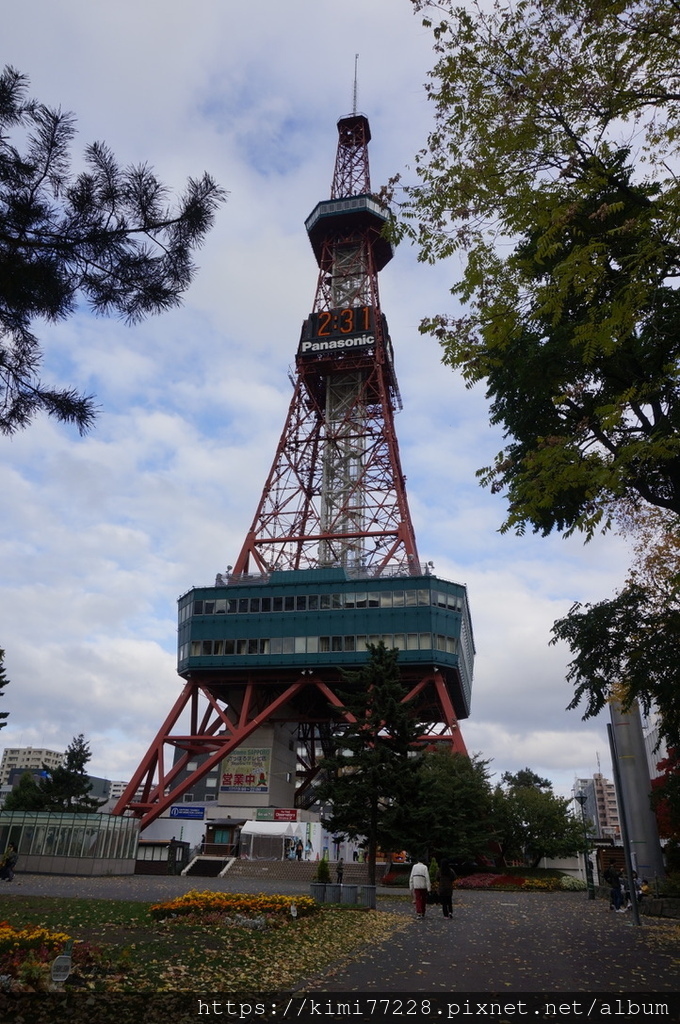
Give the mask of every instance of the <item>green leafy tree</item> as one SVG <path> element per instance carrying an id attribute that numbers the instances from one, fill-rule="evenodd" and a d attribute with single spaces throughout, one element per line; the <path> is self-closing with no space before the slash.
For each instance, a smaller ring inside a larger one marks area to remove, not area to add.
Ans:
<path id="1" fill-rule="evenodd" d="M 528 788 L 533 788 L 543 792 L 547 792 L 552 790 L 552 784 L 550 780 L 539 776 L 526 766 L 525 768 L 515 773 L 505 772 L 502 776 L 502 781 L 509 789 Z"/>
<path id="2" fill-rule="evenodd" d="M 192 253 L 202 242 L 225 195 L 208 174 L 188 181 L 182 195 L 171 205 L 167 189 L 146 165 L 120 169 L 110 149 L 98 142 L 87 147 L 85 154 L 86 169 L 74 176 L 70 168 L 70 147 L 75 131 L 74 115 L 56 110 L 27 97 L 27 78 L 8 66 L 0 74 L 0 431 L 8 435 L 26 426 L 40 409 L 60 420 L 75 423 L 82 433 L 92 425 L 96 409 L 92 398 L 72 388 L 60 389 L 43 384 L 38 376 L 42 350 L 31 328 L 33 320 L 59 321 L 71 315 L 83 299 L 97 315 L 116 313 L 131 322 L 178 305 L 195 272 Z M 18 137 L 26 141 L 25 153 L 18 150 Z"/>
<path id="3" fill-rule="evenodd" d="M 353 719 L 339 734 L 336 754 L 323 760 L 325 778 L 318 788 L 317 797 L 321 802 L 329 801 L 332 809 L 323 824 L 333 834 L 365 839 L 370 883 L 374 885 L 377 847 L 387 850 L 404 848 L 406 838 L 413 834 L 413 818 L 418 808 L 419 729 L 412 704 L 404 701 L 407 690 L 400 677 L 397 661 L 399 651 L 388 649 L 381 643 L 368 646 L 370 656 L 365 666 L 356 672 L 344 673 L 344 688 L 338 692 L 345 712 Z"/>
<path id="4" fill-rule="evenodd" d="M 47 811 L 46 797 L 30 771 L 25 771 L 17 783 L 5 799 L 2 810 L 9 811 Z"/>
<path id="5" fill-rule="evenodd" d="M 0 698 L 4 696 L 4 691 L 9 682 L 4 665 L 5 651 L 0 648 Z M 9 712 L 3 711 L 0 714 L 0 729 L 4 727 L 7 724 L 6 719 L 8 718 Z"/>
<path id="6" fill-rule="evenodd" d="M 488 762 L 479 755 L 467 756 L 447 751 L 424 753 L 419 772 L 420 780 L 419 791 L 420 807 L 414 815 L 416 832 L 404 846 L 417 851 L 425 836 L 427 848 L 440 860 L 444 857 L 456 862 L 474 862 L 480 854 L 487 853 L 493 830 L 492 813 L 492 795 L 488 775 Z"/>
<path id="7" fill-rule="evenodd" d="M 45 811 L 69 811 L 77 813 L 89 813 L 96 812 L 103 801 L 99 801 L 89 796 L 92 787 L 85 769 L 92 755 L 89 745 L 84 739 L 83 733 L 73 738 L 66 751 L 63 765 L 49 770 L 47 778 L 39 782 L 38 786 L 45 800 Z"/>
<path id="8" fill-rule="evenodd" d="M 516 802 L 510 799 L 506 790 L 499 784 L 494 789 L 492 796 L 492 815 L 493 827 L 492 838 L 495 855 L 496 866 L 500 868 L 506 867 L 511 859 L 521 859 L 523 855 L 523 834 L 520 810 Z"/>
<path id="9" fill-rule="evenodd" d="M 467 306 L 463 316 L 433 316 L 421 326 L 441 340 L 446 364 L 460 369 L 469 384 L 485 381 L 493 418 L 509 440 L 492 465 L 480 471 L 482 482 L 507 495 L 508 514 L 503 528 L 591 532 L 610 523 L 612 504 L 631 495 L 680 514 L 680 409 L 677 368 L 680 351 L 680 295 L 672 284 L 680 273 L 680 186 L 674 167 L 678 155 L 680 79 L 677 58 L 680 34 L 677 3 L 666 0 L 531 0 L 459 6 L 452 0 L 412 0 L 433 31 L 436 61 L 427 86 L 436 124 L 417 160 L 418 183 L 407 188 L 399 229 L 416 239 L 422 260 L 433 261 L 461 255 L 465 271 L 451 291 Z"/>
<path id="10" fill-rule="evenodd" d="M 630 509 L 621 524 L 635 540 L 635 556 L 625 585 L 613 598 L 587 605 L 575 604 L 566 616 L 554 623 L 552 644 L 564 640 L 574 656 L 568 667 L 568 679 L 575 684 L 575 696 L 569 707 L 576 708 L 583 701 L 585 708 L 584 718 L 595 716 L 604 708 L 614 692 L 626 711 L 636 700 L 647 714 L 653 707 L 660 715 L 660 731 L 672 747 L 680 744 L 680 581 L 680 534 L 677 517 L 656 509 Z"/>
<path id="11" fill-rule="evenodd" d="M 497 787 L 494 796 L 494 806 L 497 816 L 494 821 L 499 844 L 501 864 L 509 857 L 520 857 L 531 867 L 537 867 L 543 857 L 556 858 L 569 856 L 583 849 L 584 843 L 582 822 L 573 815 L 570 808 L 571 800 L 557 796 L 553 793 L 551 784 L 528 769 L 514 775 L 504 774 L 504 787 Z"/>

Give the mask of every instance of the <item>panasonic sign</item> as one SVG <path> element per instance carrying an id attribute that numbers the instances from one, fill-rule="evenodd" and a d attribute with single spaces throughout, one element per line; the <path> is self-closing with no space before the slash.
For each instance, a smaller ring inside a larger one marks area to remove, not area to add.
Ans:
<path id="1" fill-rule="evenodd" d="M 358 348 L 362 348 L 371 346 L 375 344 L 375 337 L 371 334 L 364 334 L 343 338 L 336 338 L 325 340 L 305 340 L 301 341 L 299 349 L 299 355 L 303 356 L 316 354 L 326 352 L 333 352 L 346 351 Z"/>

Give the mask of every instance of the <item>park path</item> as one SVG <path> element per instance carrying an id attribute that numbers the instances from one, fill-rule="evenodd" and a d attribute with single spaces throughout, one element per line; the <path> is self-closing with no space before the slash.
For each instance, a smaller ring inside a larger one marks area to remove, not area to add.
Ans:
<path id="1" fill-rule="evenodd" d="M 416 920 L 409 903 L 393 904 L 390 909 L 410 916 L 409 924 L 385 943 L 362 953 L 303 986 L 303 992 L 478 992 L 482 993 L 541 992 L 611 993 L 632 992 L 680 992 L 680 924 L 643 917 L 641 927 L 633 926 L 630 914 L 614 914 L 603 900 L 588 901 L 584 893 L 514 893 L 465 890 L 454 894 L 453 919 L 444 919 L 439 907 L 429 907 L 425 920 Z M 380 910 L 391 906 L 380 901 Z"/>
<path id="2" fill-rule="evenodd" d="M 424 921 L 416 920 L 407 897 L 394 898 L 394 890 L 379 889 L 378 909 L 404 916 L 404 924 L 387 943 L 366 950 L 301 985 L 301 991 L 356 992 L 680 992 L 680 923 L 643 917 L 641 927 L 633 926 L 630 915 L 610 912 L 604 900 L 588 901 L 584 893 L 545 893 L 460 890 L 454 893 L 453 920 L 444 920 L 439 907 L 431 906 Z M 308 883 L 284 883 L 259 879 L 225 879 L 154 876 L 77 877 L 17 874 L 14 883 L 0 883 L 0 900 L 22 895 L 151 901 L 166 899 L 194 888 L 220 891 L 308 893 Z"/>

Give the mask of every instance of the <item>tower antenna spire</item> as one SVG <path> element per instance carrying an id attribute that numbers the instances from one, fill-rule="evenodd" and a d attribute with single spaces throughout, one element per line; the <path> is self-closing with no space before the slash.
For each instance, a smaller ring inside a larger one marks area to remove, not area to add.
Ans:
<path id="1" fill-rule="evenodd" d="M 354 69 L 353 97 L 353 114 L 357 114 L 357 69 L 358 65 L 359 53 L 355 54 Z"/>

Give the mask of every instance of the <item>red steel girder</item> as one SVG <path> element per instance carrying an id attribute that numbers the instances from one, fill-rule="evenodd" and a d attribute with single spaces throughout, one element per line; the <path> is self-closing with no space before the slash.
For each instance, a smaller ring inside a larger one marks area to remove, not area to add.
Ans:
<path id="1" fill-rule="evenodd" d="M 281 720 L 287 705 L 305 689 L 313 689 L 323 696 L 327 712 L 313 725 L 335 727 L 343 721 L 354 722 L 355 718 L 344 709 L 335 687 L 340 680 L 327 679 L 306 669 L 290 681 L 275 685 L 260 679 L 248 679 L 241 687 L 240 708 L 229 707 L 216 693 L 219 688 L 207 678 L 190 678 L 114 809 L 113 814 L 131 812 L 139 818 L 143 829 L 161 815 L 261 726 Z M 429 670 L 411 686 L 403 701 L 415 700 L 417 713 L 424 722 L 422 738 L 426 743 L 445 744 L 456 752 L 467 753 L 444 679 L 439 669 Z M 310 764 L 303 776 L 302 790 L 320 769 L 320 763 L 310 754 Z M 205 754 L 209 755 L 192 773 L 178 782 L 191 758 Z M 186 710 L 189 714 L 190 731 L 173 732 Z M 174 750 L 183 750 L 183 755 L 174 761 Z M 294 718 L 282 720 L 300 721 L 299 713 L 294 713 Z"/>

